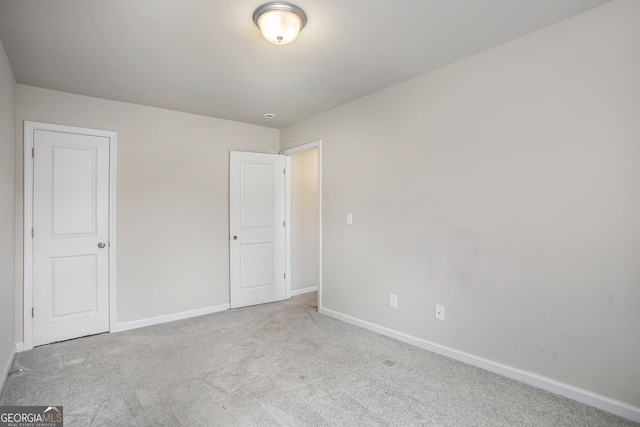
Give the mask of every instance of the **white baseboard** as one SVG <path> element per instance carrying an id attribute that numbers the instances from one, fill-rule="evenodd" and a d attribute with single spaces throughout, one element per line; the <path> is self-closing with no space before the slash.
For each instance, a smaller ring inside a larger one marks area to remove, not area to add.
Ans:
<path id="1" fill-rule="evenodd" d="M 613 399 L 564 383 L 530 372 L 509 366 L 431 342 L 359 319 L 325 308 L 319 308 L 320 313 L 339 320 L 361 327 L 415 346 L 462 362 L 539 388 L 608 412 L 636 422 L 640 422 L 640 408 L 630 404 Z"/>
<path id="2" fill-rule="evenodd" d="M 318 286 L 312 286 L 310 287 L 304 288 L 296 290 L 291 290 L 291 296 L 294 296 L 307 293 L 318 291 Z"/>
<path id="3" fill-rule="evenodd" d="M 16 350 L 14 349 L 10 358 L 9 358 L 7 366 L 3 369 L 2 374 L 0 378 L 0 394 L 2 393 L 7 377 L 13 363 L 13 361 L 16 355 Z"/>
<path id="4" fill-rule="evenodd" d="M 205 315 L 228 310 L 230 309 L 230 304 L 224 304 L 220 305 L 207 307 L 166 315 L 132 321 L 126 322 L 118 323 L 115 331 L 109 331 L 112 332 L 120 332 L 164 323 L 198 316 Z"/>

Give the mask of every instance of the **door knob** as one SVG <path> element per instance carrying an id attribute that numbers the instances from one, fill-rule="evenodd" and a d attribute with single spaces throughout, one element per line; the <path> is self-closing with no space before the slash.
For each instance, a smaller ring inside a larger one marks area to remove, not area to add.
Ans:
<path id="1" fill-rule="evenodd" d="M 98 245 L 98 247 L 102 249 L 103 248 L 107 245 L 103 242 L 99 242 Z"/>
<path id="2" fill-rule="evenodd" d="M 233 240 L 237 240 L 237 236 L 233 236 Z"/>

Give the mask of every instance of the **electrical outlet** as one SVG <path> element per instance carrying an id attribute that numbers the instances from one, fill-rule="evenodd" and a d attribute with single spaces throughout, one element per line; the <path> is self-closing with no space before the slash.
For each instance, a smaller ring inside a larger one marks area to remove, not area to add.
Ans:
<path id="1" fill-rule="evenodd" d="M 441 305 L 435 305 L 435 319 L 438 320 L 444 321 L 444 319 L 445 307 Z"/>
<path id="2" fill-rule="evenodd" d="M 397 308 L 397 295 L 393 294 L 390 294 L 389 297 L 389 307 L 393 308 Z"/>

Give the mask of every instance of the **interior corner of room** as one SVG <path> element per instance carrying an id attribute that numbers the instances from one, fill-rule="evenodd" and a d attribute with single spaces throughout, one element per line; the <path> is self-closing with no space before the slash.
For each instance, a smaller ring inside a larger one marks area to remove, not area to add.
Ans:
<path id="1" fill-rule="evenodd" d="M 36 179 L 27 162 L 34 129 L 74 129 L 97 148 L 85 158 L 88 171 L 95 164 L 108 172 L 104 184 L 107 231 L 93 255 L 110 254 L 112 261 L 106 297 L 106 330 L 115 333 L 233 309 L 234 256 L 255 257 L 258 263 L 273 255 L 261 246 L 241 253 L 234 223 L 230 179 L 230 152 L 280 156 L 284 165 L 282 217 L 237 215 L 252 227 L 269 217 L 269 226 L 282 227 L 282 300 L 317 292 L 318 313 L 552 392 L 640 423 L 640 130 L 640 1 L 613 0 L 571 17 L 404 80 L 280 126 L 279 115 L 250 122 L 185 111 L 182 105 L 147 105 L 101 96 L 72 93 L 23 83 L 18 76 L 29 74 L 11 63 L 8 48 L 0 42 L 0 342 L 0 392 L 16 354 L 34 347 L 30 264 L 24 248 L 30 248 L 35 219 L 29 211 Z M 257 184 L 271 185 L 274 168 L 264 173 L 261 163 L 252 173 Z M 273 273 L 270 265 L 262 265 L 250 279 L 258 289 L 263 282 L 258 270 Z M 308 10 L 309 23 L 299 37 L 318 31 Z M 84 154 L 69 153 L 69 166 Z M 284 93 L 287 85 L 274 82 Z M 0 0 L 7 11 L 11 2 Z"/>

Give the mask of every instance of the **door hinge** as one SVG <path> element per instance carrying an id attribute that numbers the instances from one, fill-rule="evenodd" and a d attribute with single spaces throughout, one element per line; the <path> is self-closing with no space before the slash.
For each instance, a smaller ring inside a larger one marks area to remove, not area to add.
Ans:
<path id="1" fill-rule="evenodd" d="M 31 233 L 33 239 L 35 235 L 34 230 L 34 229 L 33 226 L 31 231 L 33 231 Z"/>
<path id="2" fill-rule="evenodd" d="M 33 306 L 31 312 L 32 318 L 34 318 L 34 308 Z"/>
<path id="3" fill-rule="evenodd" d="M 286 169 L 283 169 L 283 175 L 286 175 Z"/>
<path id="4" fill-rule="evenodd" d="M 284 279 L 286 279 L 286 273 L 283 274 Z"/>
<path id="5" fill-rule="evenodd" d="M 34 158 L 35 154 L 35 149 L 33 146 L 31 152 L 32 158 Z"/>
<path id="6" fill-rule="evenodd" d="M 283 227 L 286 227 L 286 221 L 283 220 Z"/>

